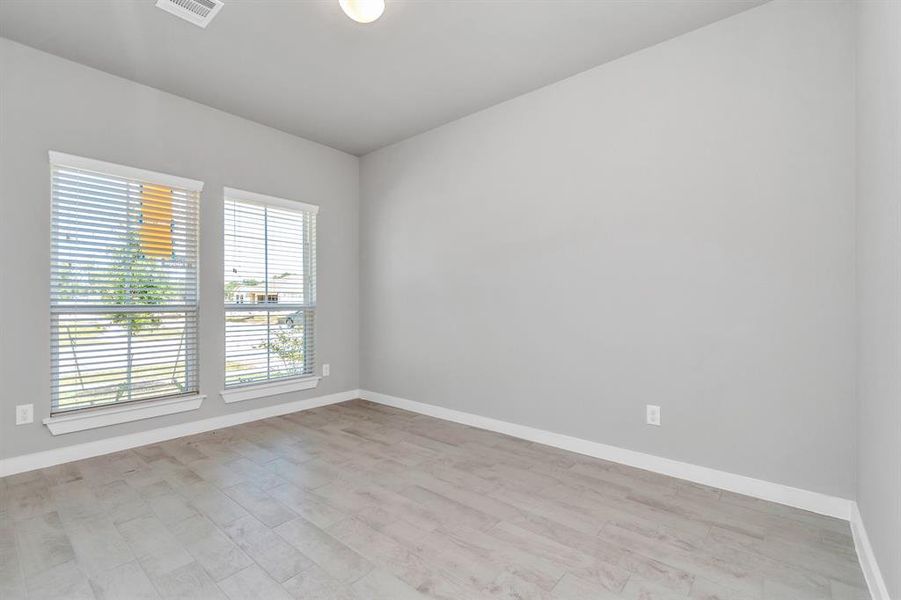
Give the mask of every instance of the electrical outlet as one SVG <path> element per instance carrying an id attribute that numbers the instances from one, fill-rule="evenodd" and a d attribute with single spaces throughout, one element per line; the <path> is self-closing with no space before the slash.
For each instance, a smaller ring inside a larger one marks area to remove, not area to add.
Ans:
<path id="1" fill-rule="evenodd" d="M 660 406 L 654 405 L 646 405 L 646 423 L 650 425 L 660 426 L 661 422 L 661 411 Z"/>
<path id="2" fill-rule="evenodd" d="M 16 425 L 19 425 L 33 423 L 33 404 L 28 404 L 24 405 L 16 405 Z"/>
<path id="3" fill-rule="evenodd" d="M 330 374 L 330 365 L 326 363 L 322 365 L 322 376 L 327 378 Z"/>

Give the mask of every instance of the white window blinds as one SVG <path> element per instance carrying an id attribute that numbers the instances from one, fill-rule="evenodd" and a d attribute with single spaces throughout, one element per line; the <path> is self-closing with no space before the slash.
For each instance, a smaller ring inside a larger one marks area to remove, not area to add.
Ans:
<path id="1" fill-rule="evenodd" d="M 314 331 L 316 304 L 316 206 L 225 188 L 225 259 L 226 365 L 225 386 L 229 387 L 313 375 L 315 366 Z"/>
<path id="2" fill-rule="evenodd" d="M 198 391 L 197 360 L 197 237 L 199 194 L 202 184 L 194 181 L 57 153 L 51 153 L 52 246 L 51 251 L 51 329 L 52 413 L 109 404 L 194 393 Z"/>

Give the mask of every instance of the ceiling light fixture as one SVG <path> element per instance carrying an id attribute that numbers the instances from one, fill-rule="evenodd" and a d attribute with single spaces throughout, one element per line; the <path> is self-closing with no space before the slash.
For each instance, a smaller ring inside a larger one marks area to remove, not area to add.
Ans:
<path id="1" fill-rule="evenodd" d="M 384 0 L 339 0 L 339 4 L 346 15 L 353 20 L 360 23 L 370 23 L 378 19 L 383 13 L 385 8 L 385 4 Z"/>

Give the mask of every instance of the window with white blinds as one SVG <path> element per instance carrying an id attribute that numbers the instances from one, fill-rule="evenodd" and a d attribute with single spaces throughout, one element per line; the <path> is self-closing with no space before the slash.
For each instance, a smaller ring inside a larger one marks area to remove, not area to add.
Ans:
<path id="1" fill-rule="evenodd" d="M 197 358 L 198 282 L 197 278 L 199 182 L 53 152 L 51 159 L 52 243 L 51 252 L 51 328 L 52 414 L 83 408 L 198 393 Z"/>
<path id="2" fill-rule="evenodd" d="M 225 387 L 231 387 L 313 375 L 315 366 L 314 334 L 316 305 L 316 218 L 318 206 L 225 188 L 224 277 L 226 319 L 225 338 Z"/>

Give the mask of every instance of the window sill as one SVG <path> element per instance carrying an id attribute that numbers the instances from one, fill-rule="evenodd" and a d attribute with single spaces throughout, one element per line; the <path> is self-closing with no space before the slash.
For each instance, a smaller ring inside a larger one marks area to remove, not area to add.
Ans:
<path id="1" fill-rule="evenodd" d="M 88 409 L 46 418 L 43 422 L 53 435 L 57 435 L 139 420 L 198 409 L 206 397 L 205 395 L 195 394 L 168 399 L 144 401 L 108 407 Z"/>
<path id="2" fill-rule="evenodd" d="M 262 384 L 252 384 L 245 387 L 238 387 L 221 391 L 220 395 L 226 403 L 232 403 L 257 398 L 292 392 L 310 389 L 317 387 L 321 378 L 318 376 L 310 376 L 281 382 Z"/>

